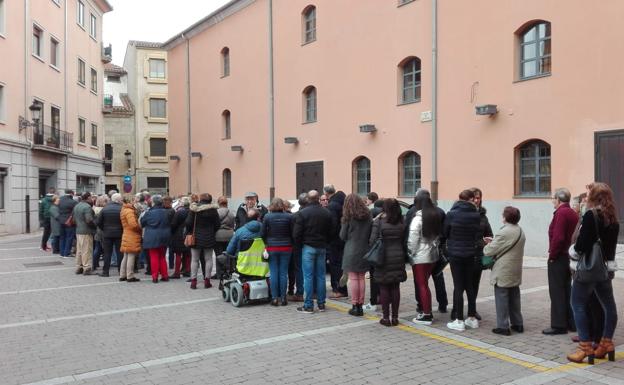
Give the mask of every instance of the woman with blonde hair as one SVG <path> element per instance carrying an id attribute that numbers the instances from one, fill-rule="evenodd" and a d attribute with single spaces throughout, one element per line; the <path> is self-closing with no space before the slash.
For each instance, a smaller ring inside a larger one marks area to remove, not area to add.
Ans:
<path id="1" fill-rule="evenodd" d="M 588 258 L 592 253 L 595 244 L 599 244 L 601 253 L 606 265 L 607 274 L 603 277 L 593 277 L 589 279 L 582 279 L 576 272 L 573 276 L 573 282 L 571 296 L 571 303 L 580 342 L 577 351 L 567 356 L 568 361 L 580 363 L 587 357 L 589 365 L 594 363 L 594 357 L 601 358 L 608 356 L 609 360 L 613 362 L 615 355 L 614 344 L 612 340 L 617 322 L 617 310 L 613 292 L 612 280 L 616 269 L 615 255 L 619 230 L 619 224 L 612 190 L 606 183 L 594 183 L 588 186 L 587 210 L 583 216 L 578 237 L 574 245 L 570 247 L 569 252 L 571 259 L 570 268 L 575 269 L 579 260 L 583 257 Z M 593 292 L 596 295 L 604 312 L 604 326 L 600 342 L 595 349 L 592 344 L 587 306 Z"/>
<path id="2" fill-rule="evenodd" d="M 369 263 L 362 258 L 368 250 L 368 242 L 372 227 L 372 218 L 369 210 L 361 197 L 356 194 L 349 194 L 345 200 L 343 208 L 343 215 L 341 219 L 342 223 L 339 236 L 345 243 L 342 264 L 342 271 L 348 275 L 348 291 L 351 295 L 352 308 L 348 313 L 353 316 L 363 316 L 363 306 L 365 294 L 365 275 L 370 267 Z"/>

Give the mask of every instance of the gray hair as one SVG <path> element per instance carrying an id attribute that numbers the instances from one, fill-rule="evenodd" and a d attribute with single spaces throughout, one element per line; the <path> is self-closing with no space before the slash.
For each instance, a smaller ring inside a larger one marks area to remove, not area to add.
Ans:
<path id="1" fill-rule="evenodd" d="M 163 198 L 161 195 L 157 194 L 155 195 L 153 195 L 151 199 L 152 201 L 152 205 L 155 206 L 162 206 L 163 204 Z"/>
<path id="2" fill-rule="evenodd" d="M 335 194 L 336 192 L 336 191 L 335 187 L 331 184 L 328 184 L 323 187 L 323 189 L 324 193 L 329 194 Z"/>
<path id="3" fill-rule="evenodd" d="M 307 193 L 301 193 L 298 197 L 298 202 L 300 206 L 303 206 L 307 204 Z"/>
<path id="4" fill-rule="evenodd" d="M 111 200 L 112 202 L 120 204 L 123 203 L 123 199 L 122 195 L 118 193 L 114 193 L 111 197 Z"/>
<path id="5" fill-rule="evenodd" d="M 430 192 L 427 190 L 423 188 L 419 188 L 416 192 L 415 197 L 416 198 L 424 197 L 427 198 L 431 198 Z"/>
<path id="6" fill-rule="evenodd" d="M 571 193 L 570 192 L 567 188 L 560 188 L 555 191 L 554 197 L 560 201 L 561 202 L 566 203 L 570 202 L 571 197 Z"/>
<path id="7" fill-rule="evenodd" d="M 185 207 L 189 207 L 190 205 L 190 198 L 186 196 L 180 198 L 179 204 Z"/>
<path id="8" fill-rule="evenodd" d="M 307 197 L 308 202 L 313 203 L 318 203 L 320 197 L 318 191 L 314 190 L 312 190 L 308 192 Z"/>

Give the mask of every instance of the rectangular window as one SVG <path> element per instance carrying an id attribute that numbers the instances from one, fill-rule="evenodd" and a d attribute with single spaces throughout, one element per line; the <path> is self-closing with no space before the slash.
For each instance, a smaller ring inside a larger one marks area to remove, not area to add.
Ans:
<path id="1" fill-rule="evenodd" d="M 105 163 L 105 172 L 112 172 L 112 164 L 113 152 L 113 148 L 112 144 L 105 144 L 105 153 L 104 157 Z"/>
<path id="2" fill-rule="evenodd" d="M 86 81 L 86 67 L 85 63 L 82 59 L 78 59 L 78 81 L 81 85 L 85 85 Z"/>
<path id="3" fill-rule="evenodd" d="M 76 175 L 76 193 L 91 192 L 95 192 L 96 186 L 98 182 L 98 178 L 89 176 L 81 175 Z"/>
<path id="4" fill-rule="evenodd" d="M 4 34 L 5 32 L 6 27 L 5 24 L 5 2 L 4 0 L 0 0 L 0 34 Z"/>
<path id="5" fill-rule="evenodd" d="M 37 56 L 41 58 L 42 48 L 42 44 L 43 32 L 39 27 L 35 26 L 33 26 L 33 32 L 32 49 L 32 53 Z"/>
<path id="6" fill-rule="evenodd" d="M 168 194 L 168 177 L 147 177 L 147 187 L 150 192 L 156 193 L 164 195 Z"/>
<path id="7" fill-rule="evenodd" d="M 8 170 L 5 168 L 0 168 L 0 209 L 3 210 L 5 209 L 5 180 L 8 173 Z"/>
<path id="8" fill-rule="evenodd" d="M 116 75 L 108 75 L 107 77 L 107 81 L 110 82 L 120 83 L 120 76 Z"/>
<path id="9" fill-rule="evenodd" d="M 152 78 L 159 79 L 163 79 L 166 77 L 165 66 L 165 60 L 163 59 L 149 59 L 149 77 Z"/>
<path id="10" fill-rule="evenodd" d="M 304 43 L 308 43 L 316 40 L 316 8 L 312 6 L 305 12 L 304 17 Z"/>
<path id="11" fill-rule="evenodd" d="M 77 6 L 77 22 L 80 26 L 84 27 L 85 23 L 84 22 L 84 11 L 85 9 L 84 4 L 82 1 L 78 1 Z"/>
<path id="12" fill-rule="evenodd" d="M 0 122 L 4 122 L 6 121 L 5 114 L 5 96 L 4 92 L 5 89 L 3 85 L 1 83 L 0 85 Z"/>
<path id="13" fill-rule="evenodd" d="M 165 138 L 150 138 L 150 157 L 166 157 L 166 147 L 167 139 Z"/>
<path id="14" fill-rule="evenodd" d="M 84 144 L 85 144 L 86 140 L 86 131 L 85 133 L 86 128 L 86 124 L 84 119 L 79 118 L 78 120 L 79 124 L 79 138 L 78 142 Z"/>
<path id="15" fill-rule="evenodd" d="M 52 128 L 56 131 L 60 130 L 60 109 L 56 107 L 52 106 L 51 109 L 51 122 Z"/>
<path id="16" fill-rule="evenodd" d="M 91 124 L 91 145 L 97 147 L 98 145 L 98 128 L 96 124 Z"/>
<path id="17" fill-rule="evenodd" d="M 150 111 L 149 116 L 152 118 L 163 118 L 163 119 L 167 117 L 166 112 L 166 99 L 150 98 Z"/>
<path id="18" fill-rule="evenodd" d="M 50 64 L 56 67 L 59 67 L 59 60 L 58 62 L 59 56 L 59 43 L 56 39 L 52 38 L 50 40 Z"/>
<path id="19" fill-rule="evenodd" d="M 97 39 L 97 18 L 92 13 L 90 16 L 90 36 L 94 38 L 95 39 Z"/>
<path id="20" fill-rule="evenodd" d="M 98 77 L 97 70 L 91 68 L 91 91 L 96 92 L 97 92 L 98 86 Z"/>

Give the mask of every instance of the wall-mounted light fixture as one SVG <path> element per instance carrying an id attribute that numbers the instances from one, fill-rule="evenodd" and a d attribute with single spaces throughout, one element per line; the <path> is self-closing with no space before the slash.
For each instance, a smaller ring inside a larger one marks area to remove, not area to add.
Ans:
<path id="1" fill-rule="evenodd" d="M 32 122 L 28 121 L 25 117 L 19 116 L 18 121 L 18 126 L 20 131 L 21 131 L 29 127 L 38 127 L 41 116 L 41 112 L 42 108 L 41 103 L 34 99 L 33 102 L 29 108 L 31 112 L 32 117 Z"/>
<path id="2" fill-rule="evenodd" d="M 170 160 L 175 161 L 179 161 L 182 159 L 177 155 L 170 155 L 169 158 Z"/>
<path id="3" fill-rule="evenodd" d="M 242 152 L 244 151 L 243 146 L 239 145 L 233 145 L 235 146 L 231 146 L 231 151 L 238 152 Z"/>
<path id="4" fill-rule="evenodd" d="M 480 105 L 475 107 L 477 116 L 478 115 L 487 115 L 492 116 L 498 113 L 497 105 L 489 104 L 485 104 L 487 105 Z"/>
<path id="5" fill-rule="evenodd" d="M 127 163 L 127 167 L 130 168 L 131 168 L 132 157 L 132 153 L 127 149 L 124 153 L 125 159 Z"/>
<path id="6" fill-rule="evenodd" d="M 200 160 L 203 156 L 201 152 L 191 152 L 191 157 L 196 158 L 200 158 Z"/>
<path id="7" fill-rule="evenodd" d="M 365 125 L 360 125 L 359 128 L 360 132 L 365 133 L 373 133 L 377 131 L 377 129 L 374 124 L 363 124 Z"/>
<path id="8" fill-rule="evenodd" d="M 296 137 L 285 137 L 284 139 L 284 143 L 287 144 L 298 144 L 299 142 L 298 138 Z"/>

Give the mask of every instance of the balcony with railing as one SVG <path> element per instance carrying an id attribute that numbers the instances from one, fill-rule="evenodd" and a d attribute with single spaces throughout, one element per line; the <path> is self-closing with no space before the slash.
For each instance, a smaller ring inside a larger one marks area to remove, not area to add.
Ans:
<path id="1" fill-rule="evenodd" d="M 55 127 L 44 125 L 39 125 L 33 128 L 33 149 L 57 153 L 61 153 L 65 154 L 73 152 L 73 134 L 59 129 Z"/>

